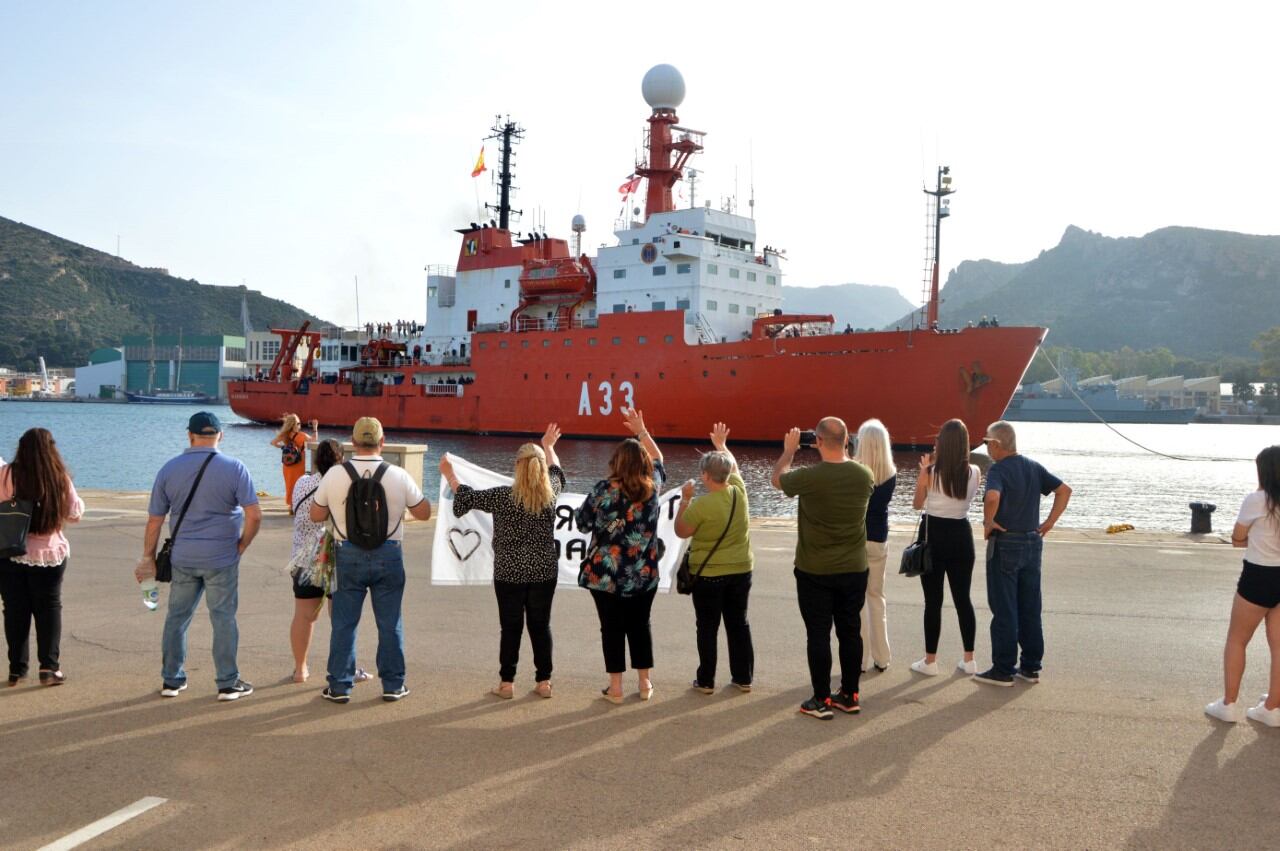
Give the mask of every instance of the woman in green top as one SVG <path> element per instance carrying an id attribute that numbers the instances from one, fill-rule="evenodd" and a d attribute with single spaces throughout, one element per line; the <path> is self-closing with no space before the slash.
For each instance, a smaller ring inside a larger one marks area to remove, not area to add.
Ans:
<path id="1" fill-rule="evenodd" d="M 728 644 L 730 673 L 733 685 L 743 692 L 751 691 L 754 654 L 747 612 L 753 562 L 749 536 L 748 501 L 745 486 L 734 457 L 725 447 L 729 430 L 723 423 L 716 423 L 710 436 L 715 450 L 702 456 L 700 467 L 705 494 L 695 499 L 693 480 L 684 485 L 675 523 L 675 531 L 681 538 L 691 538 L 689 552 L 691 571 L 697 575 L 692 595 L 696 618 L 697 643 L 700 663 L 692 687 L 705 694 L 714 693 L 719 625 L 723 617 Z"/>

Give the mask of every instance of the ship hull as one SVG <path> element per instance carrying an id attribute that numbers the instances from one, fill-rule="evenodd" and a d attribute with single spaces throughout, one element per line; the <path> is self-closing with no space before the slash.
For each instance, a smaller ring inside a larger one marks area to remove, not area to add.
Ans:
<path id="1" fill-rule="evenodd" d="M 360 395 L 352 383 L 310 384 L 302 394 L 288 382 L 233 382 L 229 387 L 230 405 L 237 414 L 259 422 L 279 422 L 286 412 L 333 427 L 350 427 L 360 416 L 376 416 L 387 429 L 488 434 L 538 434 L 554 420 L 568 437 L 617 437 L 622 431 L 619 410 L 630 405 L 643 410 L 652 433 L 664 439 L 703 440 L 716 421 L 728 423 L 734 440 L 778 443 L 790 427 L 812 428 L 821 416 L 840 416 L 853 428 L 869 417 L 883 420 L 896 446 L 930 446 L 941 424 L 953 417 L 965 421 L 974 444 L 1004 411 L 1046 330 L 1032 327 L 969 328 L 951 332 L 897 331 L 754 340 L 706 345 L 685 344 L 683 312 L 602 315 L 599 327 L 560 332 L 474 333 L 471 364 L 461 371 L 475 378 L 452 397 L 413 383 L 414 370 L 403 370 L 404 384 L 380 386 L 378 395 Z"/>

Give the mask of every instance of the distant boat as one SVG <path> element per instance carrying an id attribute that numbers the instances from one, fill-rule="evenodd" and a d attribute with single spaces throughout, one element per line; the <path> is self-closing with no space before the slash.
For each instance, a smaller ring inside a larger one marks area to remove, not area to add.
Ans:
<path id="1" fill-rule="evenodd" d="M 156 390 L 146 393 L 125 391 L 128 401 L 132 403 L 153 404 L 191 404 L 218 403 L 217 399 L 201 392 L 186 390 Z"/>
<path id="2" fill-rule="evenodd" d="M 1055 422 L 1097 422 L 1100 417 L 1108 423 L 1131 423 L 1187 424 L 1197 415 L 1197 408 L 1165 408 L 1137 397 L 1119 397 L 1115 383 L 1101 383 L 1096 385 L 1078 386 L 1074 388 L 1081 400 L 1070 394 L 1063 395 L 1047 393 L 1040 384 L 1024 384 L 1014 395 L 1003 418 L 1010 421 Z"/>

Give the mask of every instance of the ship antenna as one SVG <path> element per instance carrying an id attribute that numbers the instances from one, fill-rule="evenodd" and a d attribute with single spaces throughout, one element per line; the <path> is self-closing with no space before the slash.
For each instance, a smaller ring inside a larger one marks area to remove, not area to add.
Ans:
<path id="1" fill-rule="evenodd" d="M 498 212 L 498 227 L 504 230 L 509 230 L 511 214 L 521 215 L 522 211 L 512 209 L 510 203 L 513 186 L 513 145 L 524 137 L 524 130 L 508 117 L 504 120 L 498 115 L 490 136 L 485 138 L 500 140 L 499 195 L 499 205 L 485 204 L 486 208 Z"/>
<path id="2" fill-rule="evenodd" d="M 956 191 L 950 187 L 952 182 L 949 166 L 940 166 L 937 170 L 937 180 L 935 190 L 924 189 L 925 194 L 932 196 L 933 215 L 932 230 L 926 238 L 931 236 L 933 249 L 931 279 L 926 311 L 926 327 L 936 329 L 938 325 L 940 258 L 940 228 L 941 220 L 949 216 L 949 201 L 945 198 Z"/>
<path id="3" fill-rule="evenodd" d="M 753 140 L 749 140 L 749 218 L 754 219 L 754 208 L 755 204 L 754 193 L 754 169 Z"/>

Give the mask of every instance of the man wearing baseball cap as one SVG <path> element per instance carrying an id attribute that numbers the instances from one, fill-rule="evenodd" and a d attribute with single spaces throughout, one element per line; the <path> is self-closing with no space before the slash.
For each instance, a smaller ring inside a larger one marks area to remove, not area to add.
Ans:
<path id="1" fill-rule="evenodd" d="M 378 632 L 377 667 L 383 686 L 383 701 L 396 702 L 407 695 L 401 608 L 405 582 L 402 549 L 404 511 L 408 510 L 415 519 L 428 520 L 432 510 L 417 483 L 403 468 L 385 463 L 381 456 L 384 440 L 382 425 L 376 418 L 362 417 L 353 427 L 354 458 L 327 471 L 314 497 L 310 515 L 313 522 L 331 521 L 336 543 L 336 588 L 333 594 L 331 644 L 328 666 L 328 684 L 321 697 L 336 703 L 349 703 L 355 672 L 356 633 L 365 597 L 369 593 Z M 378 517 L 379 528 L 365 528 L 371 517 Z M 361 524 L 359 528 L 351 528 L 352 519 Z"/>
<path id="2" fill-rule="evenodd" d="M 252 685 L 241 678 L 237 665 L 238 631 L 236 616 L 238 601 L 238 569 L 240 558 L 259 530 L 262 514 L 249 472 L 241 462 L 218 451 L 224 429 L 214 413 L 200 411 L 190 417 L 188 425 L 189 448 L 163 466 L 155 479 L 150 500 L 142 557 L 134 573 L 139 582 L 155 576 L 155 556 L 166 514 L 170 519 L 172 580 L 162 642 L 162 697 L 176 697 L 188 687 L 185 669 L 186 634 L 202 593 L 206 599 L 213 630 L 213 653 L 219 701 L 233 701 L 253 693 Z M 177 537 L 172 534 L 186 505 Z"/>

